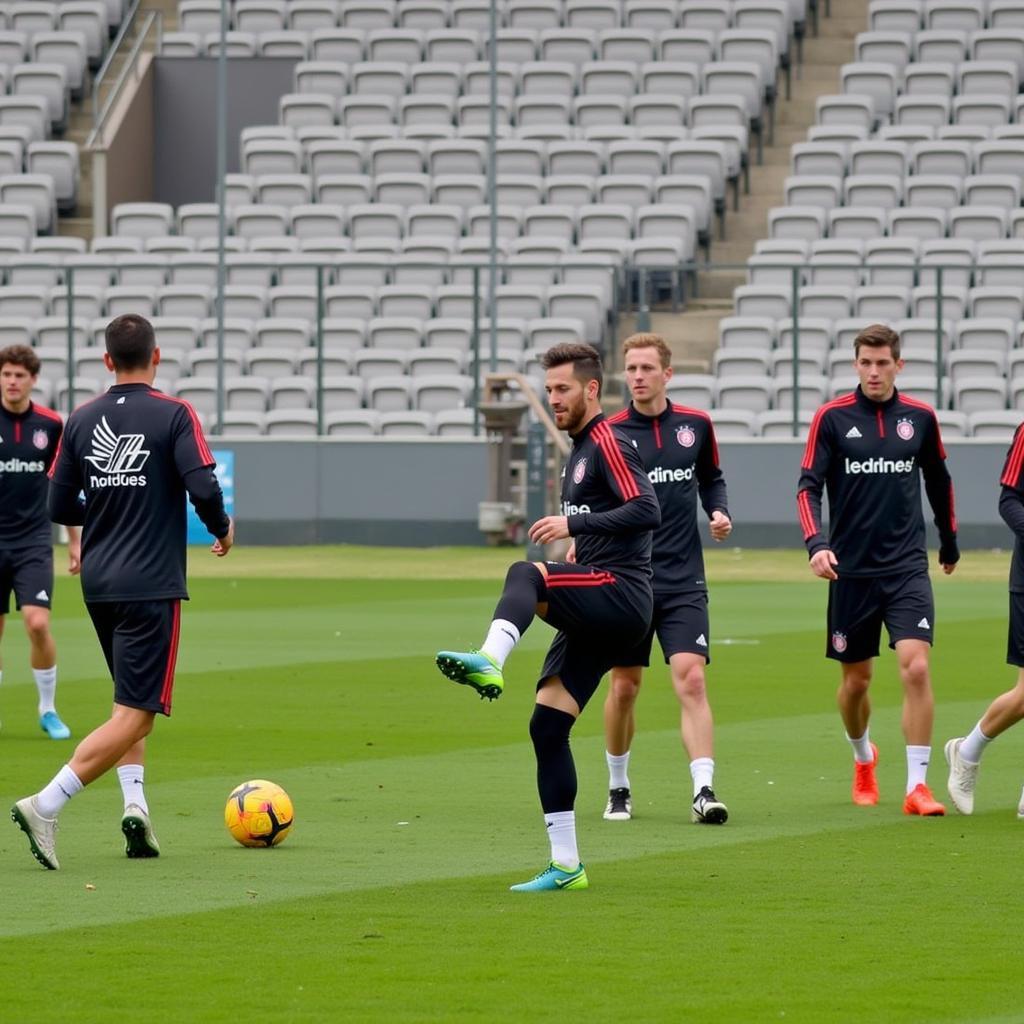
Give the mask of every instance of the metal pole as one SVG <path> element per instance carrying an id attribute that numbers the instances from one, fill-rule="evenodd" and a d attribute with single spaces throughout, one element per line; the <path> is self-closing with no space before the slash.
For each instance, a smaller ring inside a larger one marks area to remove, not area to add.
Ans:
<path id="1" fill-rule="evenodd" d="M 74 302 L 73 298 L 74 274 L 73 268 L 69 266 L 66 271 L 65 281 L 67 293 L 67 369 L 68 382 L 67 403 L 67 412 L 70 414 L 74 407 L 75 382 L 74 363 L 75 348 L 74 329 Z"/>
<path id="2" fill-rule="evenodd" d="M 318 435 L 324 435 L 324 352 L 323 329 L 324 299 L 323 266 L 318 264 L 316 270 L 317 306 L 316 337 L 317 358 L 316 373 L 316 393 L 317 431 Z"/>
<path id="3" fill-rule="evenodd" d="M 478 438 L 480 432 L 480 378 L 481 368 L 480 359 L 479 302 L 480 268 L 475 264 L 472 268 L 473 294 L 471 341 L 472 362 L 473 370 L 473 435 Z"/>
<path id="4" fill-rule="evenodd" d="M 792 289 L 791 311 L 793 327 L 793 352 L 792 367 L 793 389 L 792 433 L 793 438 L 799 437 L 799 311 L 799 295 L 800 267 L 795 265 L 792 269 Z"/>
<path id="5" fill-rule="evenodd" d="M 938 266 L 936 270 L 936 384 L 936 396 L 935 405 L 937 409 L 943 408 L 942 384 L 942 374 L 944 354 L 942 322 L 943 300 L 942 267 Z"/>
<path id="6" fill-rule="evenodd" d="M 226 191 L 225 187 L 227 156 L 227 56 L 226 52 L 229 11 L 229 0 L 221 0 L 220 42 L 217 69 L 216 108 L 216 136 L 218 224 L 218 247 L 216 313 L 216 344 L 217 348 L 216 397 L 217 422 L 215 426 L 215 433 L 222 434 L 225 408 L 224 335 L 224 293 L 226 281 L 225 241 L 226 235 Z"/>
<path id="7" fill-rule="evenodd" d="M 497 87 L 497 29 L 498 21 L 497 0 L 490 0 L 489 19 L 489 35 L 490 39 L 488 159 L 487 170 L 487 200 L 489 207 L 489 278 L 488 299 L 490 372 L 497 372 L 497 327 L 495 311 L 498 268 L 497 264 L 498 214 L 496 200 Z"/>

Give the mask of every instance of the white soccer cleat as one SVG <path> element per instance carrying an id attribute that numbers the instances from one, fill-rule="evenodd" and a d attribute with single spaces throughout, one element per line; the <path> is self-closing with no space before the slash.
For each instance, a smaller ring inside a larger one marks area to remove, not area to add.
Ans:
<path id="1" fill-rule="evenodd" d="M 159 857 L 160 847 L 154 833 L 148 813 L 136 804 L 130 804 L 124 811 L 121 826 L 126 845 L 125 851 L 128 858 L 135 859 Z"/>
<path id="2" fill-rule="evenodd" d="M 960 748 L 963 742 L 963 737 L 950 739 L 945 745 L 944 754 L 950 770 L 947 785 L 947 789 L 953 805 L 961 814 L 972 815 L 974 807 L 974 795 L 979 764 L 967 761 L 960 756 Z"/>
<path id="3" fill-rule="evenodd" d="M 48 870 L 58 870 L 59 864 L 55 851 L 55 836 L 57 828 L 57 820 L 46 818 L 39 813 L 33 796 L 17 801 L 11 811 L 12 819 L 28 837 L 32 854 Z"/>

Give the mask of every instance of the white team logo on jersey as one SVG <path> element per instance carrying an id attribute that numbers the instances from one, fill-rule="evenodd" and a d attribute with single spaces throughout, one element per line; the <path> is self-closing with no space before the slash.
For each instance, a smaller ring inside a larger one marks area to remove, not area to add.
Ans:
<path id="1" fill-rule="evenodd" d="M 897 434 L 902 440 L 909 441 L 914 437 L 914 427 L 911 420 L 904 418 L 898 421 L 896 429 Z"/>
<path id="2" fill-rule="evenodd" d="M 852 426 L 845 435 L 846 438 L 861 438 L 863 435 L 856 426 Z"/>
<path id="3" fill-rule="evenodd" d="M 35 447 L 40 450 L 46 449 L 49 443 L 49 436 L 45 430 L 41 429 L 38 429 L 33 432 L 32 442 Z"/>
<path id="4" fill-rule="evenodd" d="M 579 460 L 574 467 L 573 476 L 573 480 L 576 485 L 580 484 L 585 476 L 587 459 L 584 457 Z"/>
<path id="5" fill-rule="evenodd" d="M 833 633 L 831 640 L 833 649 L 838 653 L 843 653 L 847 648 L 847 638 L 845 634 L 837 631 Z"/>
<path id="6" fill-rule="evenodd" d="M 118 435 L 113 432 L 104 416 L 94 428 L 92 439 L 92 449 L 95 454 L 85 457 L 99 471 L 105 473 L 135 473 L 142 469 L 151 451 L 143 449 L 146 437 L 142 434 L 132 434 Z"/>
<path id="7" fill-rule="evenodd" d="M 104 475 L 90 474 L 88 483 L 94 489 L 112 487 L 146 487 L 147 477 L 140 472 L 150 455 L 150 450 L 144 449 L 145 434 L 115 434 L 104 416 L 94 428 L 92 439 L 93 454 L 85 457 L 99 473 Z"/>
<path id="8" fill-rule="evenodd" d="M 685 448 L 690 448 L 696 443 L 696 435 L 693 429 L 689 425 L 685 425 L 678 428 L 676 432 L 676 437 L 679 444 Z"/>

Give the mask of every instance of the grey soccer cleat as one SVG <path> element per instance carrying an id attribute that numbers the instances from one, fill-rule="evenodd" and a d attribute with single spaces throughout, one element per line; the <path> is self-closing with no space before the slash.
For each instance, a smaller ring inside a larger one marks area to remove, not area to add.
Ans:
<path id="1" fill-rule="evenodd" d="M 11 810 L 11 818 L 27 836 L 32 854 L 41 865 L 50 870 L 58 870 L 59 864 L 55 851 L 56 819 L 47 818 L 39 813 L 34 797 L 30 796 L 17 801 Z"/>

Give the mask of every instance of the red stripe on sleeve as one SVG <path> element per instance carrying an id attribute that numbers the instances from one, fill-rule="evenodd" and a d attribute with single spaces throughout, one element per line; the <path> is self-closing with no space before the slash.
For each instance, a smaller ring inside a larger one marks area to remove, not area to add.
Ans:
<path id="1" fill-rule="evenodd" d="M 807 490 L 799 492 L 797 497 L 798 503 L 798 512 L 805 540 L 819 532 L 818 526 L 815 522 L 810 505 Z"/>
<path id="2" fill-rule="evenodd" d="M 953 532 L 957 532 L 957 519 L 955 509 L 955 502 L 953 483 L 950 480 L 949 489 L 949 495 L 950 517 L 951 528 Z"/>
<path id="3" fill-rule="evenodd" d="M 53 459 L 47 472 L 47 477 L 52 480 L 56 466 L 61 454 L 64 439 L 64 435 L 63 431 L 58 439 L 57 446 L 54 453 Z"/>
<path id="4" fill-rule="evenodd" d="M 153 389 L 150 393 L 153 397 L 180 405 L 186 410 L 192 423 L 194 436 L 201 461 L 206 465 L 216 465 L 216 461 L 207 443 L 197 414 L 191 404 L 185 400 L 171 396 Z"/>
<path id="5" fill-rule="evenodd" d="M 623 500 L 627 501 L 639 496 L 639 488 L 628 468 L 620 450 L 616 439 L 606 422 L 602 422 L 595 427 L 594 433 L 595 439 L 606 460 L 619 488 Z"/>
<path id="6" fill-rule="evenodd" d="M 1000 480 L 1001 485 L 1017 488 L 1019 482 L 1022 463 L 1024 459 L 1024 430 L 1018 427 L 1014 440 L 1007 458 L 1003 474 Z"/>

